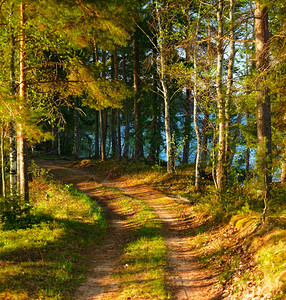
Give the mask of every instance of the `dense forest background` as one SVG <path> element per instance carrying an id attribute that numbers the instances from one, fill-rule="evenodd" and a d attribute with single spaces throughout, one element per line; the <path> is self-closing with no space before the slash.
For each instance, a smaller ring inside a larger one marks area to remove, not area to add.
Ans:
<path id="1" fill-rule="evenodd" d="M 284 2 L 231 0 L 205 1 L 93 1 L 33 1 L 3 0 L 0 4 L 1 85 L 0 90 L 1 104 L 1 136 L 2 194 L 13 198 L 20 194 L 28 201 L 28 157 L 42 151 L 60 156 L 86 157 L 104 160 L 111 158 L 118 159 L 144 159 L 153 164 L 167 165 L 167 172 L 173 173 L 178 165 L 190 163 L 195 165 L 194 185 L 199 190 L 202 178 L 211 178 L 220 194 L 235 181 L 241 183 L 252 181 L 262 198 L 268 199 L 271 181 L 286 181 L 285 132 L 285 18 L 286 8 Z"/>

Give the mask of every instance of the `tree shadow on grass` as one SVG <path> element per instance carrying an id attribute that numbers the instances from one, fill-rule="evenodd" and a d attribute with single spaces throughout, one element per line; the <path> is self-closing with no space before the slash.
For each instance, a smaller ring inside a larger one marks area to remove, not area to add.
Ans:
<path id="1" fill-rule="evenodd" d="M 0 295 L 6 291 L 13 292 L 14 294 L 23 293 L 27 295 L 28 299 L 39 299 L 39 297 L 65 297 L 72 294 L 75 288 L 83 279 L 86 266 L 85 255 L 91 248 L 98 244 L 105 230 L 96 224 L 86 223 L 79 221 L 64 219 L 58 219 L 46 214 L 25 216 L 11 228 L 6 223 L 6 228 L 4 233 L 4 241 L 0 241 L 0 263 L 1 267 L 0 278 Z M 24 229 L 21 227 L 26 226 L 26 231 L 27 239 L 31 238 L 31 243 L 24 240 L 22 244 L 16 239 L 23 239 Z M 51 241 L 50 237 L 53 233 L 53 229 L 59 229 L 61 233 Z M 35 235 L 30 238 L 29 235 Z"/>

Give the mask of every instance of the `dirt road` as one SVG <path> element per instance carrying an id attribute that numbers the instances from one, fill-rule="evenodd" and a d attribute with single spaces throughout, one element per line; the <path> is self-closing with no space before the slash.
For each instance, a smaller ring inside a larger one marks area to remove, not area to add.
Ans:
<path id="1" fill-rule="evenodd" d="M 168 251 L 168 266 L 166 270 L 169 285 L 167 290 L 171 290 L 172 299 L 192 299 L 196 300 L 219 299 L 223 299 L 221 287 L 219 286 L 216 274 L 205 267 L 201 266 L 198 260 L 198 250 L 191 249 L 190 245 L 190 241 L 196 234 L 196 225 L 189 211 L 189 206 L 180 204 L 177 200 L 169 197 L 154 189 L 153 187 L 145 185 L 139 185 L 133 186 L 123 181 L 104 178 L 100 178 L 100 174 L 92 173 L 87 169 L 83 167 L 65 167 L 62 162 L 41 161 L 40 165 L 51 170 L 55 178 L 65 183 L 72 183 L 74 187 L 86 193 L 91 197 L 95 197 L 106 213 L 110 227 L 108 232 L 100 247 L 95 249 L 88 258 L 90 267 L 85 283 L 79 287 L 73 299 L 83 300 L 100 299 L 121 299 L 120 294 L 119 283 L 113 277 L 113 271 L 118 264 L 121 252 L 124 245 L 128 241 L 130 233 L 124 215 L 113 206 L 112 196 L 102 196 L 94 187 L 96 183 L 100 182 L 104 185 L 120 189 L 122 193 L 143 200 L 159 216 L 163 223 L 163 232 Z"/>

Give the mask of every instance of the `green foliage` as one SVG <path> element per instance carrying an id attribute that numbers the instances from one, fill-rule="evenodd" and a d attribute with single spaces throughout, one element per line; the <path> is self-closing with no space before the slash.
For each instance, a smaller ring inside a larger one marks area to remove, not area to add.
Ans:
<path id="1" fill-rule="evenodd" d="M 30 212 L 32 208 L 29 203 L 21 203 L 21 198 L 16 198 L 14 199 L 10 197 L 6 197 L 1 199 L 0 204 L 0 216 L 3 230 L 20 229 L 24 229 L 32 227 L 35 223 L 37 221 L 35 217 L 30 215 Z"/>
<path id="2" fill-rule="evenodd" d="M 0 231 L 0 261 L 1 265 L 0 282 L 0 298 L 8 296 L 12 299 L 68 299 L 76 288 L 83 279 L 86 268 L 85 252 L 99 242 L 104 233 L 107 226 L 102 212 L 97 203 L 86 195 L 75 190 L 70 186 L 64 186 L 52 181 L 46 175 L 46 171 L 39 168 L 33 168 L 33 181 L 31 185 L 31 205 L 27 208 L 23 206 L 12 207 L 6 200 L 6 207 L 10 209 L 10 213 L 2 215 L 2 219 Z"/>

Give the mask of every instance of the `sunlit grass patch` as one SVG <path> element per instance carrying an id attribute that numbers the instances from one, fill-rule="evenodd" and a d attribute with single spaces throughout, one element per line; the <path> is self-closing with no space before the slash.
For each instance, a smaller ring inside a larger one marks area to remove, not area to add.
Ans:
<path id="1" fill-rule="evenodd" d="M 122 298 L 135 297 L 144 297 L 144 299 L 167 299 L 167 294 L 165 290 L 165 282 L 164 282 L 166 262 L 166 247 L 162 237 L 142 237 L 127 245 L 124 250 L 124 254 L 121 259 L 122 269 L 117 271 L 116 276 L 121 282 L 122 292 L 121 294 Z"/>
<path id="2" fill-rule="evenodd" d="M 278 291 L 286 290 L 286 249 L 286 230 L 276 228 L 271 231 L 264 236 L 262 245 L 256 250 L 255 258 L 258 263 L 259 268 L 264 275 L 264 285 L 266 286 L 275 293 Z M 257 244 L 262 242 L 261 238 L 257 238 L 259 239 L 253 243 L 255 244 L 253 247 L 257 247 Z"/>
<path id="3" fill-rule="evenodd" d="M 123 248 L 123 254 L 120 260 L 120 264 L 115 272 L 114 276 L 120 283 L 120 296 L 116 299 L 129 299 L 135 297 L 138 299 L 168 299 L 169 295 L 166 289 L 165 274 L 167 250 L 165 242 L 162 236 L 161 230 L 162 224 L 160 220 L 154 213 L 150 207 L 143 201 L 133 197 L 127 196 L 120 191 L 113 188 L 113 192 L 118 194 L 114 199 L 114 203 L 127 217 L 127 223 L 132 233 L 133 239 Z"/>
<path id="4" fill-rule="evenodd" d="M 18 222 L 14 224 L 0 224 L 0 299 L 65 299 L 71 297 L 75 288 L 83 279 L 87 265 L 84 255 L 90 247 L 96 245 L 105 232 L 106 224 L 101 209 L 94 200 L 66 185 L 59 184 L 55 182 L 37 177 L 31 184 L 31 209 L 29 215 L 17 217 L 19 219 L 24 218 L 26 222 Z"/>

